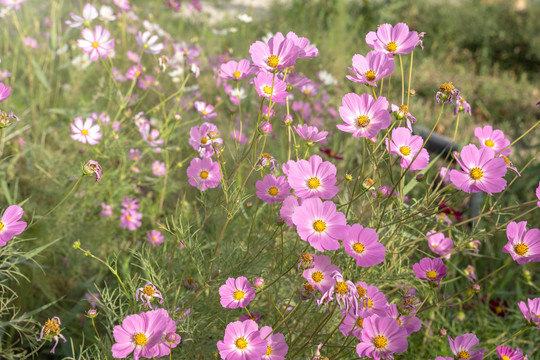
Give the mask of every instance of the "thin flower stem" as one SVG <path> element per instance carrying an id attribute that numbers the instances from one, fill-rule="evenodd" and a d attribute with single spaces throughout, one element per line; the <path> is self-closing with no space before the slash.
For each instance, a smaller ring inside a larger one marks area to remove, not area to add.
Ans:
<path id="1" fill-rule="evenodd" d="M 400 64 L 402 89 L 401 104 L 404 104 L 404 99 L 405 85 L 404 72 L 403 68 L 402 59 L 401 55 L 398 55 L 399 60 Z"/>
<path id="2" fill-rule="evenodd" d="M 378 98 L 375 92 L 375 90 L 373 86 L 371 86 L 372 92 L 374 96 L 375 101 L 377 98 Z"/>
<path id="3" fill-rule="evenodd" d="M 408 87 L 407 100 L 407 106 L 408 108 L 409 104 L 411 85 L 412 72 L 413 64 L 413 57 L 414 51 L 412 51 L 411 54 L 410 66 L 409 73 Z"/>
<path id="4" fill-rule="evenodd" d="M 97 337 L 102 349 L 103 354 L 106 360 L 107 360 L 107 357 L 104 346 L 101 339 L 99 334 L 95 325 L 94 319 L 92 316 L 91 319 L 92 325 L 95 331 Z"/>
<path id="5" fill-rule="evenodd" d="M 531 324 L 527 324 L 527 325 L 518 331 L 510 337 L 504 340 L 503 342 L 499 343 L 499 346 L 501 346 L 520 335 L 529 329 L 533 327 L 532 326 Z M 489 356 L 497 350 L 497 347 L 495 347 L 486 354 L 485 354 L 484 358 L 489 358 Z"/>

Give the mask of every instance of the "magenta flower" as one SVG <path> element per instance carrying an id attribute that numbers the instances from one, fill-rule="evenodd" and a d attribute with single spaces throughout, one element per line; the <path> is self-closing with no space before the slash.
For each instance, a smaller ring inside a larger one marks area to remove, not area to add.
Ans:
<path id="1" fill-rule="evenodd" d="M 507 234 L 508 242 L 504 247 L 502 251 L 511 255 L 513 259 L 519 264 L 523 264 L 531 262 L 540 262 L 540 230 L 535 228 L 526 231 L 527 221 L 523 221 L 518 223 L 514 222 L 509 223 L 506 231 Z"/>
<path id="2" fill-rule="evenodd" d="M 242 145 L 247 143 L 248 141 L 248 139 L 244 133 L 239 131 L 239 130 L 236 129 L 231 131 L 231 136 L 237 143 Z"/>
<path id="3" fill-rule="evenodd" d="M 166 174 L 167 171 L 165 163 L 157 160 L 153 162 L 152 167 L 152 171 L 154 175 L 159 177 Z"/>
<path id="4" fill-rule="evenodd" d="M 361 336 L 361 342 L 357 345 L 356 350 L 360 357 L 369 357 L 377 360 L 382 359 L 393 358 L 391 355 L 395 353 L 403 353 L 408 347 L 406 331 L 401 327 L 395 319 L 387 317 L 382 317 L 374 315 L 363 320 Z"/>
<path id="5" fill-rule="evenodd" d="M 0 83 L 0 103 L 10 97 L 10 95 L 11 87 L 7 87 L 2 83 Z"/>
<path id="6" fill-rule="evenodd" d="M 262 70 L 267 72 L 282 71 L 290 66 L 294 66 L 297 58 L 304 55 L 304 52 L 297 46 L 293 40 L 285 39 L 282 33 L 278 32 L 276 35 L 269 39 L 267 44 L 260 41 L 257 41 L 251 45 L 249 51 L 253 64 Z"/>
<path id="7" fill-rule="evenodd" d="M 99 15 L 97 10 L 92 4 L 88 3 L 83 7 L 82 17 L 71 12 L 70 15 L 73 20 L 74 21 L 68 20 L 65 22 L 68 26 L 74 28 L 78 28 L 84 25 L 84 26 L 89 27 L 91 22 L 96 19 Z"/>
<path id="8" fill-rule="evenodd" d="M 331 263 L 331 259 L 327 256 L 323 255 L 313 255 L 313 261 L 312 266 L 303 271 L 302 276 L 304 278 L 313 286 L 314 290 L 318 290 L 323 294 L 331 288 L 335 282 L 334 278 L 331 276 L 334 271 L 340 272 L 339 267 Z"/>
<path id="9" fill-rule="evenodd" d="M 506 156 L 510 154 L 511 150 L 512 149 L 508 148 L 503 151 L 500 151 L 510 145 L 510 141 L 504 137 L 504 133 L 500 130 L 496 129 L 495 130 L 490 126 L 485 126 L 483 127 L 477 127 L 474 132 L 476 137 L 481 144 L 480 148 L 487 147 L 492 148 L 497 155 L 504 155 Z"/>
<path id="10" fill-rule="evenodd" d="M 507 171 L 507 165 L 503 158 L 496 158 L 494 150 L 488 147 L 484 147 L 479 150 L 475 145 L 471 144 L 464 147 L 461 152 L 461 158 L 456 155 L 456 160 L 463 170 L 450 170 L 450 178 L 456 187 L 468 193 L 484 191 L 491 195 L 502 191 L 506 186 L 506 180 L 503 178 Z"/>
<path id="11" fill-rule="evenodd" d="M 241 276 L 237 278 L 228 278 L 225 284 L 219 288 L 220 300 L 221 304 L 224 308 L 228 308 L 232 309 L 240 307 L 246 307 L 255 297 L 255 291 L 252 286 L 249 282 L 246 277 Z"/>
<path id="12" fill-rule="evenodd" d="M 204 158 L 208 158 L 214 155 L 219 148 L 223 143 L 223 139 L 218 137 L 218 129 L 216 125 L 212 123 L 206 122 L 199 126 L 195 126 L 191 128 L 190 132 L 190 136 L 189 143 L 192 147 L 194 149 L 199 152 L 199 155 Z"/>
<path id="13" fill-rule="evenodd" d="M 400 164 L 403 169 L 407 169 L 411 171 L 416 170 L 421 170 L 427 167 L 429 163 L 429 155 L 426 149 L 422 148 L 423 144 L 423 141 L 421 137 L 416 135 L 412 135 L 412 132 L 408 129 L 403 127 L 392 129 L 391 140 L 385 139 L 386 141 L 387 148 L 391 154 L 396 154 L 400 156 L 401 160 Z"/>
<path id="14" fill-rule="evenodd" d="M 140 65 L 132 65 L 134 66 L 130 67 L 126 73 L 126 78 L 132 80 L 138 79 L 143 73 L 142 72 L 142 66 Z"/>
<path id="15" fill-rule="evenodd" d="M 112 210 L 113 212 L 113 207 L 104 203 L 101 203 L 102 211 L 100 212 L 100 216 L 105 217 L 112 217 L 113 215 Z"/>
<path id="16" fill-rule="evenodd" d="M 359 223 L 348 227 L 348 233 L 343 241 L 343 245 L 347 254 L 348 254 L 355 259 L 357 265 L 361 267 L 368 267 L 382 263 L 384 261 L 386 249 L 384 245 L 378 242 L 378 236 L 374 229 L 362 227 Z"/>
<path id="17" fill-rule="evenodd" d="M 436 282 L 440 285 L 440 280 L 445 276 L 447 272 L 447 268 L 444 264 L 441 259 L 437 258 L 431 259 L 426 257 L 426 258 L 421 259 L 419 263 L 415 263 L 412 267 L 415 274 L 418 278 L 423 280 L 427 280 L 431 282 Z"/>
<path id="18" fill-rule="evenodd" d="M 111 34 L 108 30 L 104 29 L 99 25 L 94 28 L 94 32 L 88 28 L 83 29 L 81 34 L 83 38 L 78 40 L 78 45 L 83 51 L 85 53 L 89 54 L 89 59 L 92 61 L 96 61 L 101 57 L 105 59 L 107 58 L 109 54 L 114 48 L 114 39 L 110 39 Z"/>
<path id="19" fill-rule="evenodd" d="M 519 348 L 513 349 L 507 346 L 501 345 L 503 346 L 497 346 L 496 351 L 497 349 L 497 355 L 499 359 L 500 360 L 523 360 L 523 354 L 521 349 Z"/>
<path id="20" fill-rule="evenodd" d="M 322 252 L 326 250 L 336 250 L 340 248 L 339 240 L 345 239 L 348 230 L 346 226 L 346 219 L 343 213 L 336 211 L 336 205 L 330 201 L 323 202 L 318 198 L 305 199 L 299 207 L 295 211 L 292 218 L 301 239 L 308 242 L 314 248 Z"/>
<path id="21" fill-rule="evenodd" d="M 374 40 L 373 46 L 375 50 L 382 51 L 388 54 L 408 54 L 412 52 L 419 42 L 419 36 L 417 32 L 413 31 L 409 31 L 409 27 L 403 23 L 399 23 L 394 26 L 388 24 L 384 24 L 378 27 L 376 33 L 376 37 L 371 36 L 370 38 Z M 366 40 L 369 45 L 368 37 L 366 37 Z"/>
<path id="22" fill-rule="evenodd" d="M 347 312 L 341 311 L 342 320 L 343 319 L 339 327 L 339 329 L 344 336 L 347 337 L 351 335 L 355 336 L 356 338 L 361 339 L 361 334 L 365 317 L 355 313 L 352 309 Z"/>
<path id="23" fill-rule="evenodd" d="M 292 222 L 292 217 L 297 207 L 301 204 L 302 200 L 301 198 L 297 199 L 294 195 L 289 195 L 283 200 L 283 204 L 280 210 L 280 216 L 284 221 L 285 219 L 286 224 L 291 227 L 295 227 L 293 220 Z"/>
<path id="24" fill-rule="evenodd" d="M 85 297 L 89 303 L 92 309 L 95 309 L 99 304 L 99 297 L 100 297 L 99 293 L 95 292 L 97 293 L 87 293 L 86 292 Z"/>
<path id="25" fill-rule="evenodd" d="M 124 208 L 128 210 L 136 211 L 137 210 L 140 208 L 140 204 L 138 204 L 139 200 L 140 199 L 134 198 L 136 199 L 125 197 L 120 205 Z"/>
<path id="26" fill-rule="evenodd" d="M 238 62 L 232 60 L 220 66 L 219 76 L 223 79 L 228 80 L 234 80 L 238 81 L 247 78 L 253 74 L 255 69 L 251 65 L 250 60 L 242 59 Z"/>
<path id="27" fill-rule="evenodd" d="M 257 323 L 252 320 L 246 320 L 244 321 L 238 321 L 229 323 L 226 328 L 224 339 L 217 342 L 217 347 L 219 351 L 221 358 L 227 360 L 237 360 L 260 359 L 267 351 L 268 345 L 267 340 L 263 339 L 258 329 Z"/>
<path id="28" fill-rule="evenodd" d="M 429 248 L 435 253 L 447 259 L 451 258 L 450 257 L 453 246 L 453 242 L 449 237 L 445 237 L 443 233 L 438 233 L 435 231 L 430 231 L 426 234 Z"/>
<path id="29" fill-rule="evenodd" d="M 153 245 L 156 246 L 162 244 L 164 240 L 164 236 L 162 235 L 160 231 L 156 230 L 152 230 L 152 231 L 147 233 L 147 241 Z"/>
<path id="30" fill-rule="evenodd" d="M 261 337 L 267 341 L 267 349 L 266 353 L 262 356 L 262 360 L 284 360 L 286 355 L 288 351 L 288 346 L 286 342 L 283 334 L 279 333 L 272 333 L 272 328 L 268 326 L 261 327 L 260 333 Z"/>
<path id="31" fill-rule="evenodd" d="M 138 149 L 130 149 L 129 152 L 129 156 L 131 160 L 135 161 L 139 161 L 141 157 L 142 154 L 140 150 Z"/>
<path id="32" fill-rule="evenodd" d="M 282 202 L 289 194 L 291 189 L 287 181 L 285 176 L 280 176 L 276 178 L 273 174 L 266 174 L 262 180 L 257 181 L 255 185 L 257 189 L 256 193 L 259 198 L 263 201 L 269 204 L 273 204 L 276 202 Z"/>
<path id="33" fill-rule="evenodd" d="M 10 205 L 4 212 L 0 221 L 0 246 L 5 246 L 13 237 L 22 233 L 26 229 L 27 223 L 23 221 L 19 221 L 24 213 L 23 209 L 17 205 Z"/>
<path id="34" fill-rule="evenodd" d="M 141 300 L 146 307 L 152 309 L 151 302 L 155 299 L 159 299 L 160 304 L 164 302 L 164 301 L 160 291 L 150 282 L 148 282 L 143 288 L 139 288 L 136 292 L 136 299 Z"/>
<path id="35" fill-rule="evenodd" d="M 358 305 L 359 295 L 355 285 L 351 280 L 345 281 L 340 270 L 332 271 L 331 277 L 334 279 L 334 282 L 328 290 L 324 292 L 320 299 L 317 300 L 318 307 L 319 306 L 326 303 L 327 304 L 335 299 L 336 299 L 341 311 L 347 311 L 351 310 L 355 313 L 358 313 Z"/>
<path id="36" fill-rule="evenodd" d="M 339 113 L 342 119 L 347 124 L 338 124 L 337 127 L 342 131 L 352 133 L 354 137 L 364 137 L 371 138 L 376 136 L 381 129 L 386 129 L 391 123 L 390 115 L 388 112 L 388 102 L 385 97 L 379 97 L 376 101 L 370 94 L 363 94 L 360 96 L 354 93 L 347 93 L 342 100 L 342 105 L 339 109 Z"/>
<path id="37" fill-rule="evenodd" d="M 352 68 L 348 68 L 353 74 L 353 76 L 347 74 L 346 78 L 354 82 L 361 84 L 367 84 L 371 86 L 377 86 L 376 82 L 392 74 L 394 70 L 395 66 L 394 60 L 382 51 L 370 51 L 365 57 L 356 53 L 352 59 Z"/>
<path id="38" fill-rule="evenodd" d="M 309 39 L 302 37 L 297 36 L 294 32 L 290 32 L 286 34 L 286 39 L 292 40 L 297 47 L 303 51 L 298 54 L 298 58 L 312 58 L 318 55 L 318 49 L 314 46 L 309 46 Z"/>
<path id="39" fill-rule="evenodd" d="M 201 159 L 197 158 L 193 158 L 187 170 L 187 174 L 189 178 L 188 182 L 191 185 L 198 188 L 199 190 L 204 191 L 210 188 L 214 188 L 218 187 L 220 182 L 222 178 L 218 162 L 214 162 L 209 158 L 205 158 Z"/>
<path id="40" fill-rule="evenodd" d="M 448 338 L 450 347 L 457 360 L 465 359 L 476 360 L 482 360 L 485 350 L 484 349 L 471 350 L 475 347 L 478 346 L 479 342 L 478 338 L 473 334 L 467 333 L 468 334 L 458 335 L 454 341 L 449 335 Z"/>
<path id="41" fill-rule="evenodd" d="M 254 83 L 255 89 L 260 96 L 268 99 L 272 99 L 273 102 L 279 102 L 283 100 L 287 97 L 288 93 L 286 90 L 287 84 L 283 81 L 273 75 L 269 73 L 264 72 L 260 72 L 254 79 Z"/>
<path id="42" fill-rule="evenodd" d="M 132 353 L 135 360 L 139 360 L 141 357 L 146 358 L 150 358 L 158 356 L 160 350 L 158 346 L 163 340 L 163 336 L 170 324 L 167 319 L 170 319 L 166 310 L 162 309 L 158 309 L 138 314 L 129 315 L 123 320 L 122 325 L 116 325 L 113 330 L 113 335 L 116 342 L 111 348 L 114 358 L 126 358 Z"/>
<path id="43" fill-rule="evenodd" d="M 309 126 L 305 124 L 303 125 L 298 125 L 294 128 L 300 137 L 309 143 L 318 143 L 316 142 L 326 143 L 326 138 L 329 132 L 325 131 L 320 131 L 314 126 Z"/>
<path id="44" fill-rule="evenodd" d="M 78 141 L 82 143 L 87 143 L 90 145 L 97 145 L 102 136 L 101 129 L 99 124 L 93 124 L 94 120 L 90 117 L 86 118 L 83 124 L 82 117 L 76 117 L 73 124 L 71 124 L 72 135 L 70 135 L 73 140 Z"/>
<path id="45" fill-rule="evenodd" d="M 54 354 L 56 346 L 58 345 L 59 339 L 62 339 L 64 343 L 68 340 L 60 333 L 61 329 L 60 328 L 61 322 L 58 316 L 51 319 L 47 320 L 41 330 L 40 336 L 37 340 L 38 342 L 44 339 L 51 341 L 55 341 L 54 345 L 50 352 Z"/>
<path id="46" fill-rule="evenodd" d="M 387 300 L 383 292 L 379 291 L 377 287 L 373 285 L 368 285 L 364 282 L 358 282 L 354 285 L 356 285 L 357 291 L 359 295 L 359 312 L 361 316 L 365 318 L 374 314 L 382 316 L 386 316 L 388 305 Z"/>
<path id="47" fill-rule="evenodd" d="M 422 326 L 420 319 L 416 317 L 414 313 L 411 315 L 406 316 L 402 316 L 398 311 L 396 304 L 391 304 L 387 309 L 387 315 L 392 318 L 398 321 L 399 326 L 404 328 L 408 336 L 409 335 L 420 330 Z"/>
<path id="48" fill-rule="evenodd" d="M 213 106 L 204 102 L 200 101 L 195 101 L 194 104 L 195 109 L 201 114 L 204 120 L 211 120 L 217 117 L 217 113 L 213 110 L 215 110 Z"/>
<path id="49" fill-rule="evenodd" d="M 131 231 L 135 230 L 142 225 L 141 218 L 142 220 L 143 214 L 138 212 L 137 212 L 133 210 L 126 209 L 122 209 L 121 212 L 122 213 L 121 220 L 121 227 L 123 228 L 127 228 Z"/>
<path id="50" fill-rule="evenodd" d="M 158 39 L 158 35 L 153 35 L 148 31 L 143 32 L 145 33 L 138 32 L 138 34 L 136 37 L 136 41 L 139 47 L 143 49 L 144 52 L 150 54 L 159 54 L 163 50 L 164 46 L 162 43 L 157 43 Z"/>
<path id="51" fill-rule="evenodd" d="M 321 157 L 317 155 L 312 155 L 308 161 L 302 159 L 296 162 L 292 160 L 283 165 L 283 170 L 287 176 L 290 186 L 294 189 L 295 195 L 301 198 L 306 199 L 314 197 L 320 197 L 323 199 L 330 199 L 336 195 L 339 189 L 335 186 L 336 180 L 336 168 L 331 162 L 323 161 Z"/>
<path id="52" fill-rule="evenodd" d="M 536 298 L 534 299 L 527 299 L 527 304 L 522 301 L 518 304 L 519 308 L 522 313 L 524 317 L 531 325 L 535 325 L 538 330 L 540 330 L 540 298 Z"/>
<path id="53" fill-rule="evenodd" d="M 28 0 L 1 0 L 2 5 L 3 5 L 11 9 L 19 9 L 21 4 L 27 1 Z"/>

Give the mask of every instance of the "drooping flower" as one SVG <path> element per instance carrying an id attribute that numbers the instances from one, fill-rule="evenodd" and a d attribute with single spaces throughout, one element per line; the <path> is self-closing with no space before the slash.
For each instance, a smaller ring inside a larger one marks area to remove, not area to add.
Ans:
<path id="1" fill-rule="evenodd" d="M 217 342 L 217 345 L 221 358 L 227 360 L 237 360 L 260 359 L 267 351 L 268 345 L 267 340 L 263 339 L 258 329 L 258 326 L 256 322 L 252 320 L 246 320 L 244 321 L 238 321 L 229 323 L 226 328 L 224 339 Z"/>
<path id="2" fill-rule="evenodd" d="M 245 59 L 241 59 L 241 60 L 237 62 L 233 60 L 229 61 L 226 63 L 220 66 L 219 76 L 226 80 L 232 80 L 239 81 L 247 78 L 254 73 L 254 68 L 252 68 L 250 61 Z"/>
<path id="3" fill-rule="evenodd" d="M 523 353 L 521 349 L 519 348 L 513 349 L 509 347 L 504 345 L 500 346 L 502 345 L 496 347 L 498 359 L 501 360 L 523 360 Z"/>
<path id="4" fill-rule="evenodd" d="M 265 326 L 260 329 L 260 333 L 261 337 L 267 341 L 267 348 L 266 353 L 262 356 L 262 360 L 284 360 L 286 355 L 288 351 L 288 346 L 282 333 L 272 333 L 272 328 L 268 326 Z"/>
<path id="5" fill-rule="evenodd" d="M 164 237 L 160 231 L 156 230 L 153 230 L 147 233 L 147 241 L 153 245 L 156 246 L 162 244 L 164 240 Z"/>
<path id="6" fill-rule="evenodd" d="M 144 52 L 150 54 L 154 54 L 154 55 L 158 54 L 163 50 L 164 46 L 162 43 L 157 43 L 158 39 L 158 35 L 153 35 L 148 31 L 143 32 L 145 33 L 138 32 L 136 39 L 137 44 L 142 48 Z"/>
<path id="7" fill-rule="evenodd" d="M 92 4 L 88 3 L 83 7 L 82 17 L 71 12 L 70 15 L 73 20 L 74 21 L 68 20 L 65 22 L 68 26 L 74 28 L 78 28 L 84 25 L 84 26 L 89 27 L 91 22 L 98 17 L 98 11 Z"/>
<path id="8" fill-rule="evenodd" d="M 145 307 L 152 309 L 151 302 L 155 299 L 159 299 L 160 304 L 164 302 L 164 301 L 160 291 L 150 282 L 148 282 L 144 287 L 140 288 L 136 291 L 136 299 L 142 301 Z"/>
<path id="9" fill-rule="evenodd" d="M 346 78 L 354 82 L 361 84 L 366 84 L 377 87 L 376 82 L 392 74 L 394 70 L 395 66 L 394 60 L 382 51 L 370 51 L 365 57 L 359 54 L 355 54 L 352 59 L 352 68 L 348 68 L 353 74 L 353 76 L 347 74 Z"/>
<path id="10" fill-rule="evenodd" d="M 391 110 L 396 119 L 399 120 L 405 119 L 406 121 L 407 128 L 412 131 L 412 124 L 416 123 L 416 119 L 409 111 L 409 110 L 408 106 L 404 104 L 400 106 L 398 106 L 394 104 L 391 105 Z"/>
<path id="11" fill-rule="evenodd" d="M 312 155 L 308 161 L 302 159 L 296 162 L 292 160 L 283 165 L 283 171 L 286 173 L 288 181 L 297 196 L 304 199 L 319 197 L 323 199 L 330 199 L 336 195 L 339 189 L 335 186 L 336 180 L 336 168 L 331 162 L 323 161 L 321 157 L 317 155 Z"/>
<path id="12" fill-rule="evenodd" d="M 331 276 L 333 272 L 337 271 L 340 272 L 339 267 L 331 263 L 331 259 L 327 256 L 323 255 L 312 255 L 313 262 L 311 266 L 303 271 L 302 276 L 305 279 L 313 286 L 314 290 L 318 290 L 323 294 L 331 288 L 335 282 L 335 279 Z"/>
<path id="13" fill-rule="evenodd" d="M 438 233 L 433 230 L 426 233 L 429 248 L 435 253 L 447 259 L 450 258 L 451 253 L 453 246 L 453 242 L 449 237 L 445 237 L 443 233 Z"/>
<path id="14" fill-rule="evenodd" d="M 278 32 L 276 35 L 269 39 L 267 44 L 260 41 L 257 41 L 251 45 L 249 51 L 253 64 L 265 72 L 284 71 L 287 67 L 295 65 L 296 59 L 304 54 L 303 50 L 296 46 L 293 40 L 287 39 L 284 38 L 283 34 Z"/>
<path id="15" fill-rule="evenodd" d="M 279 165 L 278 161 L 271 155 L 267 153 L 263 153 L 256 163 L 256 169 L 259 170 L 267 167 L 270 172 L 274 172 L 276 167 L 280 166 Z"/>
<path id="16" fill-rule="evenodd" d="M 114 48 L 114 39 L 110 39 L 111 34 L 108 30 L 104 29 L 99 25 L 94 28 L 94 32 L 88 28 L 83 29 L 81 34 L 83 38 L 78 40 L 78 45 L 83 51 L 85 53 L 89 54 L 89 59 L 92 61 L 97 61 L 101 57 L 105 59 L 107 58 L 109 54 Z"/>
<path id="17" fill-rule="evenodd" d="M 10 95 L 11 87 L 7 87 L 2 83 L 0 83 L 0 103 L 10 97 Z"/>
<path id="18" fill-rule="evenodd" d="M 359 224 L 354 224 L 348 228 L 348 233 L 343 241 L 343 245 L 347 254 L 348 254 L 355 259 L 357 265 L 363 267 L 368 267 L 382 263 L 384 261 L 386 249 L 385 249 L 384 245 L 378 242 L 378 236 L 374 229 L 369 228 L 365 228 Z"/>
<path id="19" fill-rule="evenodd" d="M 478 338 L 473 334 L 468 333 L 461 335 L 457 336 L 454 341 L 449 335 L 448 338 L 450 347 L 457 360 L 465 359 L 476 360 L 482 360 L 485 350 L 486 349 L 481 349 L 473 350 L 474 347 L 478 346 L 479 342 Z"/>
<path id="20" fill-rule="evenodd" d="M 200 158 L 193 158 L 187 170 L 187 174 L 189 178 L 189 183 L 193 186 L 198 188 L 199 190 L 204 191 L 207 189 L 214 188 L 218 187 L 220 182 L 222 178 L 221 173 L 218 162 L 214 162 L 209 158 L 198 159 Z"/>
<path id="21" fill-rule="evenodd" d="M 89 160 L 83 167 L 83 171 L 85 175 L 95 175 L 95 179 L 98 183 L 101 180 L 102 168 L 100 164 L 98 162 L 93 160 Z"/>
<path id="22" fill-rule="evenodd" d="M 526 229 L 527 221 L 523 221 L 518 223 L 514 222 L 510 222 L 507 227 L 506 233 L 507 233 L 508 242 L 504 247 L 502 251 L 510 254 L 515 261 L 519 264 L 523 264 L 531 262 L 540 262 L 540 230 L 535 228 L 528 230 Z"/>
<path id="23" fill-rule="evenodd" d="M 524 317 L 531 325 L 537 326 L 536 329 L 540 330 L 540 298 L 533 299 L 527 299 L 527 305 L 524 301 L 519 302 L 518 306 Z"/>
<path id="24" fill-rule="evenodd" d="M 369 357 L 377 360 L 382 359 L 393 358 L 391 355 L 395 353 L 403 353 L 408 347 L 407 339 L 407 334 L 404 328 L 400 327 L 398 323 L 395 319 L 387 317 L 381 317 L 376 314 L 363 320 L 361 336 L 361 342 L 357 345 L 356 350 L 360 357 Z"/>
<path id="25" fill-rule="evenodd" d="M 345 281 L 340 271 L 338 270 L 332 272 L 331 276 L 334 280 L 334 282 L 330 288 L 326 291 L 323 294 L 317 302 L 318 306 L 326 303 L 326 304 L 336 299 L 341 311 L 347 311 L 351 310 L 355 313 L 358 313 L 358 305 L 359 295 L 355 284 L 349 280 Z"/>
<path id="26" fill-rule="evenodd" d="M 386 139 L 387 148 L 391 154 L 396 154 L 400 156 L 401 160 L 400 164 L 403 169 L 407 169 L 411 171 L 417 170 L 421 170 L 427 167 L 429 163 L 429 155 L 426 149 L 422 148 L 423 144 L 423 141 L 421 137 L 416 135 L 412 135 L 412 132 L 407 128 L 401 127 L 392 130 L 391 136 L 391 140 Z"/>
<path id="27" fill-rule="evenodd" d="M 506 163 L 503 159 L 495 157 L 495 151 L 489 147 L 485 147 L 478 149 L 475 145 L 471 144 L 464 147 L 461 152 L 461 157 L 456 156 L 456 160 L 463 170 L 450 170 L 450 177 L 455 186 L 468 193 L 484 191 L 491 195 L 502 191 L 506 186 L 506 180 L 503 178 L 507 171 L 507 167 Z"/>
<path id="28" fill-rule="evenodd" d="M 423 280 L 427 280 L 431 282 L 436 282 L 440 285 L 440 280 L 445 276 L 447 272 L 447 268 L 444 264 L 441 259 L 437 258 L 431 259 L 426 257 L 426 258 L 421 259 L 419 263 L 415 263 L 412 267 L 415 274 L 418 278 Z"/>
<path id="29" fill-rule="evenodd" d="M 260 72 L 254 79 L 254 83 L 255 89 L 260 96 L 268 99 L 272 99 L 273 102 L 279 102 L 285 99 L 288 95 L 287 88 L 287 84 L 276 76 L 269 73 L 264 72 Z"/>
<path id="30" fill-rule="evenodd" d="M 291 189 L 287 181 L 285 176 L 281 176 L 277 177 L 271 174 L 266 174 L 262 180 L 257 181 L 255 185 L 257 189 L 256 193 L 259 198 L 263 201 L 269 204 L 272 204 L 276 202 L 282 202 L 289 194 Z"/>
<path id="31" fill-rule="evenodd" d="M 301 239 L 308 242 L 314 248 L 322 252 L 326 250 L 336 250 L 340 248 L 340 244 L 338 240 L 344 239 L 347 234 L 346 219 L 344 214 L 336 210 L 336 205 L 330 201 L 323 202 L 318 198 L 305 199 L 302 203 L 295 211 L 292 218 Z"/>
<path id="32" fill-rule="evenodd" d="M 240 307 L 246 307 L 255 297 L 255 291 L 252 285 L 246 278 L 242 276 L 237 278 L 228 278 L 225 284 L 219 288 L 220 300 L 221 304 L 224 308 L 228 308 L 232 309 Z"/>
<path id="33" fill-rule="evenodd" d="M 367 94 L 358 95 L 354 93 L 349 93 L 344 96 L 342 100 L 342 105 L 339 109 L 339 113 L 341 117 L 346 124 L 338 124 L 337 127 L 342 131 L 352 133 L 354 137 L 363 137 L 372 138 L 376 136 L 381 129 L 386 129 L 391 123 L 390 115 L 388 112 L 388 101 L 382 96 L 374 100 L 372 96 Z"/>
<path id="34" fill-rule="evenodd" d="M 496 129 L 495 130 L 490 126 L 485 126 L 483 127 L 477 127 L 474 132 L 476 137 L 480 143 L 481 148 L 485 147 L 489 147 L 493 149 L 496 154 L 508 156 L 512 150 L 506 147 L 510 145 L 510 141 L 504 137 L 504 133 L 500 130 Z M 500 151 L 505 148 L 506 150 Z"/>
<path id="35" fill-rule="evenodd" d="M 65 337 L 60 333 L 61 331 L 60 327 L 61 323 L 60 318 L 55 316 L 52 319 L 48 319 L 43 326 L 40 333 L 40 337 L 37 340 L 38 342 L 44 339 L 45 340 L 55 341 L 54 345 L 50 352 L 54 354 L 56 346 L 58 345 L 59 339 L 61 339 L 65 342 L 67 341 Z"/>
<path id="36" fill-rule="evenodd" d="M 382 51 L 388 54 L 408 54 L 412 52 L 419 42 L 419 34 L 415 31 L 409 31 L 409 27 L 404 23 L 399 23 L 394 26 L 387 24 L 380 25 L 377 30 L 374 37 L 371 33 L 366 36 L 366 42 L 371 46 L 370 42 L 373 41 L 373 46 L 375 50 Z M 368 40 L 368 37 L 373 40 Z"/>
<path id="37" fill-rule="evenodd" d="M 0 221 L 0 246 L 5 246 L 13 237 L 22 233 L 26 229 L 27 223 L 23 221 L 19 221 L 24 213 L 23 208 L 17 205 L 10 205 L 4 212 Z"/>
<path id="38" fill-rule="evenodd" d="M 213 110 L 215 110 L 213 106 L 202 101 L 195 101 L 194 104 L 195 109 L 201 114 L 204 120 L 211 120 L 217 117 L 217 113 Z"/>
<path id="39" fill-rule="evenodd" d="M 71 129 L 73 134 L 70 135 L 73 140 L 83 143 L 91 145 L 97 145 L 102 136 L 101 129 L 99 124 L 94 124 L 94 120 L 89 116 L 83 123 L 82 117 L 76 117 L 71 125 Z"/>
<path id="40" fill-rule="evenodd" d="M 223 143 L 223 139 L 218 137 L 219 132 L 217 127 L 214 123 L 205 122 L 199 126 L 195 126 L 191 128 L 190 132 L 190 136 L 189 143 L 192 147 L 194 149 L 199 152 L 199 155 L 204 158 L 208 158 L 214 155 L 219 148 Z"/>
<path id="41" fill-rule="evenodd" d="M 328 132 L 326 131 L 319 131 L 316 126 L 309 126 L 306 124 L 302 125 L 298 125 L 294 128 L 295 130 L 301 138 L 308 142 L 308 144 L 316 143 L 318 142 L 325 143 Z"/>

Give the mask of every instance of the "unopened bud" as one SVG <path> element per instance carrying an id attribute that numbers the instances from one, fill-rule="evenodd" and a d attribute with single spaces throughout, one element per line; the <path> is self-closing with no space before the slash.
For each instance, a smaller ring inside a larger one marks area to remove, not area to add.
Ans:
<path id="1" fill-rule="evenodd" d="M 439 331 L 439 335 L 445 337 L 447 336 L 447 330 L 443 328 L 442 327 Z"/>
<path id="2" fill-rule="evenodd" d="M 284 117 L 283 123 L 284 121 L 284 124 L 289 125 L 292 123 L 293 119 L 292 115 L 288 114 Z"/>
<path id="3" fill-rule="evenodd" d="M 255 288 L 262 288 L 264 285 L 264 279 L 259 277 L 254 280 L 253 284 Z"/>
<path id="4" fill-rule="evenodd" d="M 349 182 L 353 180 L 353 176 L 349 173 L 346 173 L 345 176 L 345 180 Z"/>
<path id="5" fill-rule="evenodd" d="M 97 310 L 93 309 L 89 309 L 87 312 L 87 316 L 90 318 L 93 318 L 97 316 Z"/>
<path id="6" fill-rule="evenodd" d="M 79 249 L 80 247 L 80 241 L 75 241 L 73 244 L 73 248 L 75 249 Z"/>
<path id="7" fill-rule="evenodd" d="M 416 177 L 416 181 L 421 182 L 423 182 L 425 177 L 424 174 L 418 174 Z"/>

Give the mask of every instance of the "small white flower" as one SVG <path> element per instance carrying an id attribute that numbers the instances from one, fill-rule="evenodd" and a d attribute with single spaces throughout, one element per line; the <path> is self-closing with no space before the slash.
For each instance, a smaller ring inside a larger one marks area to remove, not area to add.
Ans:
<path id="1" fill-rule="evenodd" d="M 67 20 L 66 23 L 69 26 L 73 28 L 78 28 L 82 26 L 89 27 L 92 21 L 98 17 L 98 11 L 94 6 L 88 3 L 83 7 L 82 17 L 72 13 L 70 15 L 73 21 Z"/>
<path id="2" fill-rule="evenodd" d="M 99 10 L 101 20 L 107 22 L 116 20 L 116 15 L 115 17 L 114 10 L 109 6 L 103 5 L 102 7 L 101 5 L 100 12 Z"/>
<path id="3" fill-rule="evenodd" d="M 253 18 L 247 14 L 244 13 L 237 16 L 237 18 L 242 22 L 247 23 L 251 23 L 253 20 Z"/>

